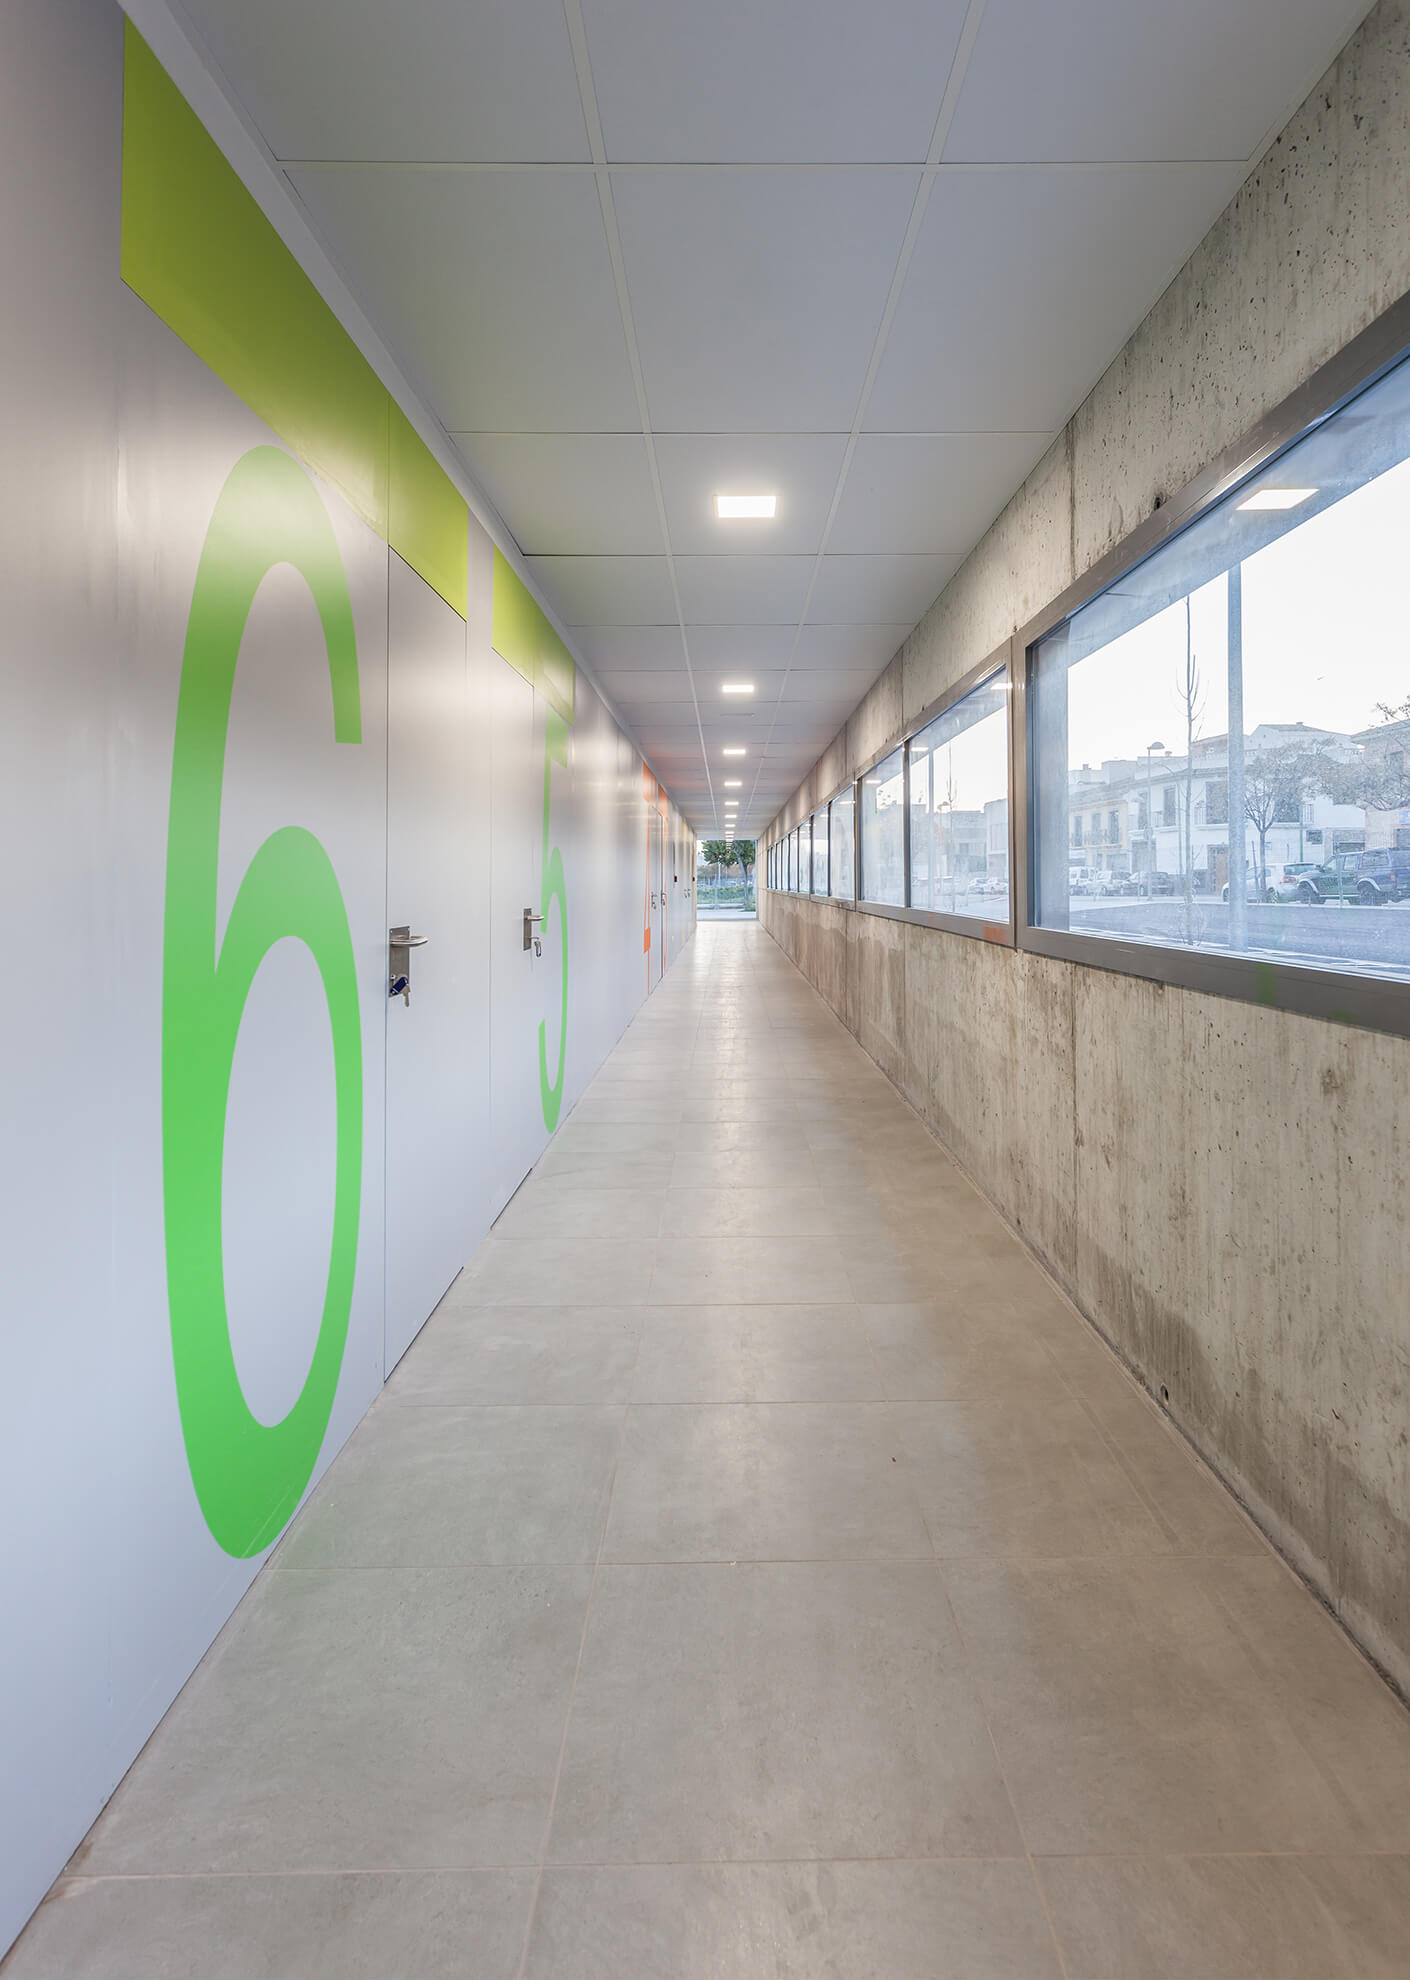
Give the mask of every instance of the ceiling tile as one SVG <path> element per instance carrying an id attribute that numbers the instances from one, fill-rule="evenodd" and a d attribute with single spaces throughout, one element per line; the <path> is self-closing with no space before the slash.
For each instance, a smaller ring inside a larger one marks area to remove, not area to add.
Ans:
<path id="1" fill-rule="evenodd" d="M 821 624 L 865 623 L 901 617 L 910 629 L 929 606 L 958 567 L 960 557 L 933 553 L 928 555 L 827 555 L 810 606 L 810 619 Z"/>
<path id="2" fill-rule="evenodd" d="M 1248 159 L 1323 72 L 1368 11 L 1364 0 L 1179 0 L 1063 0 L 989 0 L 945 148 L 946 160 L 1103 160 Z"/>
<path id="3" fill-rule="evenodd" d="M 845 0 L 774 0 L 766 6 L 747 0 L 584 0 L 583 14 L 608 156 L 613 159 L 730 161 L 921 160 L 926 155 L 965 13 L 965 0 L 873 0 L 863 9 Z"/>
<path id="4" fill-rule="evenodd" d="M 589 666 L 600 675 L 637 670 L 668 671 L 684 663 L 680 629 L 673 616 L 670 623 L 625 626 L 579 627 L 574 629 L 573 638 L 578 651 Z"/>
<path id="5" fill-rule="evenodd" d="M 529 557 L 528 565 L 553 602 L 561 621 L 571 626 L 637 624 L 642 626 L 667 624 L 675 613 L 665 556 Z"/>
<path id="6" fill-rule="evenodd" d="M 686 626 L 767 623 L 795 625 L 801 615 L 815 559 L 811 557 L 755 554 L 744 556 L 677 556 L 675 566 Z"/>
<path id="7" fill-rule="evenodd" d="M 770 434 L 736 435 L 657 433 L 656 446 L 673 552 L 693 554 L 817 554 L 846 444 L 846 434 Z M 779 510 L 773 520 L 721 523 L 714 514 L 714 496 L 721 492 L 777 494 Z"/>
<path id="8" fill-rule="evenodd" d="M 866 693 L 876 678 L 875 669 L 797 670 L 791 672 L 783 689 L 781 698 L 786 703 L 806 703 L 818 706 L 833 706 L 843 702 L 849 708 Z"/>
<path id="9" fill-rule="evenodd" d="M 1051 431 L 1061 427 L 1205 232 L 1242 179 L 1241 169 L 1214 165 L 1007 170 L 956 168 L 938 174 L 868 408 L 867 427 L 872 432 Z"/>
<path id="10" fill-rule="evenodd" d="M 913 170 L 850 172 L 841 169 L 816 172 L 687 174 L 668 171 L 614 174 L 612 183 L 653 428 L 684 433 L 758 431 L 833 433 L 850 429 L 918 181 Z"/>
<path id="11" fill-rule="evenodd" d="M 457 434 L 452 435 L 471 472 L 499 511 L 524 554 L 655 554 L 662 550 L 662 533 L 649 473 L 644 439 L 638 434 Z"/>
<path id="12" fill-rule="evenodd" d="M 185 0 L 184 10 L 198 28 L 273 152 L 280 158 L 414 160 L 586 160 L 589 154 L 562 0 L 515 0 L 514 6 L 462 6 L 443 0 L 336 0 Z"/>
<path id="13" fill-rule="evenodd" d="M 795 639 L 794 624 L 721 626 L 692 624 L 688 630 L 692 667 L 700 674 L 719 673 L 722 678 L 731 678 L 740 673 L 745 678 L 756 678 L 755 669 L 776 672 L 788 667 Z"/>
<path id="14" fill-rule="evenodd" d="M 841 553 L 946 551 L 963 554 L 973 546 L 1041 455 L 1051 436 L 1047 433 L 871 434 L 859 438 L 829 541 L 830 550 Z"/>
<path id="15" fill-rule="evenodd" d="M 694 700 L 690 678 L 683 665 L 669 672 L 648 670 L 600 672 L 599 679 L 604 690 L 625 709 L 669 703 L 681 703 L 694 710 Z"/>
<path id="16" fill-rule="evenodd" d="M 720 668 L 702 664 L 695 650 L 695 641 L 700 628 L 691 628 L 692 664 L 702 700 L 725 714 L 744 707 L 756 709 L 777 699 L 785 677 L 784 668 L 766 669 L 752 667 Z M 725 681 L 751 683 L 756 691 L 749 696 L 725 695 L 720 690 Z"/>
<path id="17" fill-rule="evenodd" d="M 483 173 L 348 166 L 299 167 L 289 175 L 338 266 L 410 373 L 425 388 L 442 423 L 453 432 L 631 431 L 638 426 L 638 412 L 598 200 L 591 175 L 559 172 Z"/>
<path id="18" fill-rule="evenodd" d="M 873 679 L 889 663 L 912 628 L 912 622 L 877 624 L 808 624 L 799 633 L 793 664 L 795 669 L 816 669 L 869 670 Z"/>

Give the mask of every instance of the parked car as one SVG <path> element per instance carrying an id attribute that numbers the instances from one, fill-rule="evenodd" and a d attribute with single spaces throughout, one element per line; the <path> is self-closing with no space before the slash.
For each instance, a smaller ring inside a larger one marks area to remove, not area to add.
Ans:
<path id="1" fill-rule="evenodd" d="M 1309 868 L 1296 878 L 1296 898 L 1301 901 L 1322 904 L 1330 900 L 1361 901 L 1369 897 L 1362 894 L 1357 867 L 1361 854 L 1354 852 L 1342 852 L 1325 862 Z"/>
<path id="2" fill-rule="evenodd" d="M 1142 894 L 1163 895 L 1173 895 L 1177 890 L 1177 879 L 1175 875 L 1159 869 L 1152 869 L 1139 875 L 1140 885 L 1139 890 Z"/>
<path id="3" fill-rule="evenodd" d="M 1316 862 L 1282 862 L 1269 864 L 1261 897 L 1266 903 L 1289 902 L 1299 898 L 1298 888 L 1301 877 L 1316 870 Z M 1252 900 L 1260 898 L 1255 873 L 1250 869 L 1248 880 L 1248 898 Z M 1222 888 L 1221 897 L 1226 903 L 1229 898 L 1229 887 L 1227 881 Z"/>
<path id="4" fill-rule="evenodd" d="M 1359 854 L 1357 860 L 1358 895 L 1368 904 L 1378 905 L 1410 898 L 1410 848 L 1377 848 Z"/>
<path id="5" fill-rule="evenodd" d="M 1116 896 L 1126 892 L 1126 883 L 1131 876 L 1116 870 L 1108 869 L 1099 873 L 1097 881 L 1096 891 L 1102 896 Z"/>
<path id="6" fill-rule="evenodd" d="M 1069 894 L 1074 895 L 1091 895 L 1097 891 L 1097 884 L 1100 876 L 1098 870 L 1085 866 L 1074 866 L 1069 868 Z"/>

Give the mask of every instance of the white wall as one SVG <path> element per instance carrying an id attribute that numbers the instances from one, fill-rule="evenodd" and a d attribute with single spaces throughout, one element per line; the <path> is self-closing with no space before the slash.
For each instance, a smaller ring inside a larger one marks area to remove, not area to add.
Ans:
<path id="1" fill-rule="evenodd" d="M 0 1570 L 0 1951 L 9 1944 L 260 1566 L 221 1544 L 198 1498 L 174 1369 L 163 1192 L 163 977 L 173 746 L 189 611 L 205 535 L 226 477 L 252 446 L 286 447 L 119 279 L 123 19 L 111 0 L 13 0 L 0 14 L 0 253 L 0 428 L 6 436 L 0 516 L 0 826 L 10 958 L 0 1146 L 0 1243 L 5 1261 L 0 1402 Z M 388 570 L 393 553 L 332 486 L 309 477 L 336 536 L 356 623 L 362 741 L 352 747 L 334 738 L 325 638 L 305 580 L 287 563 L 269 572 L 252 607 L 236 673 L 221 799 L 217 941 L 250 858 L 270 833 L 296 825 L 318 838 L 337 878 L 353 943 L 362 1046 L 361 1182 L 356 1269 L 336 1387 L 312 1478 L 324 1469 L 377 1392 L 383 1369 L 384 1139 L 387 883 Z M 337 1128 L 327 1004 L 308 947 L 291 937 L 275 943 L 255 977 L 235 1047 L 222 1183 L 224 1280 L 233 1361 L 252 1416 L 275 1424 L 298 1398 L 319 1334 L 333 1214 L 332 1161 Z M 497 1176 L 510 1189 L 549 1138 L 539 1092 L 537 1021 L 544 1016 L 556 1061 L 560 947 L 548 930 L 523 1033 L 497 1036 L 489 995 L 495 955 L 517 953 L 516 914 L 541 888 L 544 705 L 517 675 L 538 743 L 515 815 L 491 818 L 498 766 L 521 744 L 496 727 L 494 681 L 511 671 L 490 649 L 490 542 L 472 523 L 463 750 L 470 855 L 454 910 L 469 928 L 461 977 L 476 1161 L 463 1204 L 463 1257 L 489 1227 Z M 646 821 L 642 760 L 581 673 L 566 766 L 554 772 L 550 826 L 567 878 L 570 993 L 563 1108 L 565 1115 L 645 995 L 641 898 Z M 501 826 L 523 847 L 527 895 L 496 919 L 489 844 Z M 510 1065 L 513 1117 L 493 1121 L 490 1064 Z M 673 952 L 693 928 L 693 906 L 671 929 Z M 501 1126 L 514 1150 L 495 1166 Z"/>

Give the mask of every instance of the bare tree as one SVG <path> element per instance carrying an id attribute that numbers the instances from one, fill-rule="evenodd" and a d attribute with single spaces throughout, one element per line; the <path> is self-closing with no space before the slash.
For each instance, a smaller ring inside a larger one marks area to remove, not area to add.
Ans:
<path id="1" fill-rule="evenodd" d="M 1398 707 L 1376 704 L 1383 723 L 1380 732 L 1370 732 L 1353 759 L 1331 766 L 1327 787 L 1337 802 L 1360 806 L 1367 810 L 1394 811 L 1410 805 L 1410 700 Z"/>
<path id="2" fill-rule="evenodd" d="M 1279 822 L 1299 822 L 1303 800 L 1329 780 L 1329 760 L 1319 751 L 1293 743 L 1275 749 L 1250 752 L 1246 760 L 1244 813 L 1257 835 L 1258 849 L 1256 884 L 1259 896 L 1265 896 L 1268 889 L 1267 839 L 1270 829 Z"/>

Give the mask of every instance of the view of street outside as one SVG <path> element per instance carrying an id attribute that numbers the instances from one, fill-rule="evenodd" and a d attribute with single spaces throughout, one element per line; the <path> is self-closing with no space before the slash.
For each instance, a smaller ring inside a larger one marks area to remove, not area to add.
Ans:
<path id="1" fill-rule="evenodd" d="M 1032 691 L 1037 921 L 1112 938 L 1257 954 L 1410 977 L 1410 654 L 1405 635 L 1404 570 L 1410 518 L 1410 369 L 1401 366 L 1260 477 L 1077 614 L 1039 647 Z"/>
<path id="2" fill-rule="evenodd" d="M 755 842 L 731 839 L 702 841 L 698 848 L 696 879 L 696 905 L 698 914 L 720 914 L 735 918 L 756 913 L 755 870 Z"/>

